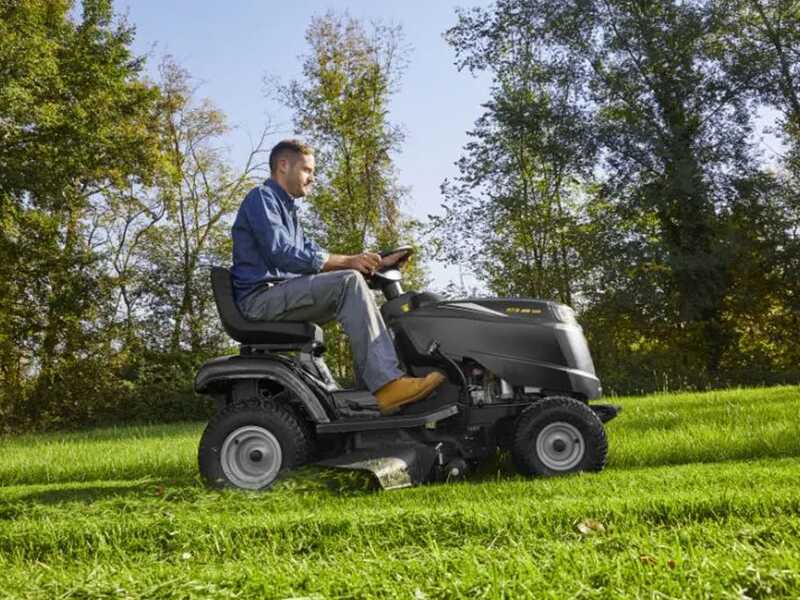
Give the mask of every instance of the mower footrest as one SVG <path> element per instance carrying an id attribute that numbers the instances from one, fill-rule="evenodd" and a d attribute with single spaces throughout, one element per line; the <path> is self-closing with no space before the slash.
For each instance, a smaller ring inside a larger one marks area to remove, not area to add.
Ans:
<path id="1" fill-rule="evenodd" d="M 316 429 L 318 434 L 344 433 L 358 431 L 369 431 L 391 429 L 413 428 L 424 426 L 428 423 L 439 421 L 457 414 L 459 410 L 457 404 L 452 404 L 442 407 L 438 407 L 431 413 L 368 418 L 341 419 L 333 422 L 317 424 Z"/>

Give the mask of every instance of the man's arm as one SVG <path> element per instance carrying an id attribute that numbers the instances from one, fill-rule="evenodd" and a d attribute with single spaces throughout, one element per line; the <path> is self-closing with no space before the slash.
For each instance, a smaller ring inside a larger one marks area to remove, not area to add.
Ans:
<path id="1" fill-rule="evenodd" d="M 357 255 L 337 255 L 333 254 L 329 255 L 327 260 L 322 266 L 322 272 L 345 269 L 355 269 L 366 275 L 374 273 L 381 265 L 381 256 L 372 252 L 364 252 Z"/>

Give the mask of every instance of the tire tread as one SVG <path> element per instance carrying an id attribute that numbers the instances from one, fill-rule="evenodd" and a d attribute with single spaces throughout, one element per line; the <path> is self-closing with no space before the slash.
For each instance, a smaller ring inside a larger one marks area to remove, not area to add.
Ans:
<path id="1" fill-rule="evenodd" d="M 567 396 L 550 396 L 536 402 L 524 410 L 518 419 L 514 432 L 512 450 L 512 460 L 517 471 L 526 475 L 553 475 L 557 474 L 542 466 L 537 465 L 530 452 L 531 436 L 531 429 L 536 427 L 538 421 L 548 411 L 568 411 L 583 420 L 587 428 L 583 434 L 589 461 L 579 470 L 586 471 L 600 471 L 605 467 L 607 459 L 608 440 L 602 423 L 594 411 L 585 403 Z M 587 462 L 585 457 L 583 463 Z"/>
<path id="2" fill-rule="evenodd" d="M 255 419 L 266 416 L 280 424 L 289 435 L 291 445 L 294 449 L 293 457 L 284 456 L 281 473 L 302 465 L 308 462 L 313 452 L 312 435 L 308 426 L 294 415 L 291 410 L 278 405 L 270 399 L 262 398 L 250 398 L 228 404 L 214 415 L 207 425 L 202 435 L 198 449 L 198 461 L 201 477 L 206 485 L 213 488 L 230 487 L 216 475 L 212 475 L 215 465 L 209 464 L 219 460 L 218 455 L 219 448 L 215 448 L 216 441 L 214 435 L 219 428 L 223 428 L 228 420 L 249 412 L 253 413 Z"/>

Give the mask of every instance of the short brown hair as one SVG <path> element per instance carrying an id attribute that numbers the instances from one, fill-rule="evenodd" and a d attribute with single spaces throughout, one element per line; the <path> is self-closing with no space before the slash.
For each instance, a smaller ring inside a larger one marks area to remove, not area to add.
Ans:
<path id="1" fill-rule="evenodd" d="M 269 160 L 269 166 L 272 173 L 276 171 L 278 161 L 288 154 L 295 158 L 300 154 L 307 155 L 313 155 L 313 149 L 308 145 L 297 139 L 288 139 L 281 141 L 271 149 Z"/>

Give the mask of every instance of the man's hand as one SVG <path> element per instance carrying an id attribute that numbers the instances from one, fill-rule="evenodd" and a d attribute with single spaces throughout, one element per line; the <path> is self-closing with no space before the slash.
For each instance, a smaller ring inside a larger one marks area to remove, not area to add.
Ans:
<path id="1" fill-rule="evenodd" d="M 366 275 L 370 275 L 380 268 L 382 261 L 380 255 L 369 251 L 356 255 L 348 256 L 348 268 L 357 270 Z"/>
<path id="2" fill-rule="evenodd" d="M 357 270 L 365 275 L 371 275 L 377 270 L 385 266 L 379 254 L 370 251 L 366 251 L 356 255 L 330 255 L 328 259 L 322 267 L 321 271 L 325 272 L 330 271 L 344 269 L 352 269 Z"/>

